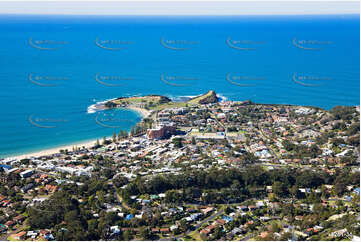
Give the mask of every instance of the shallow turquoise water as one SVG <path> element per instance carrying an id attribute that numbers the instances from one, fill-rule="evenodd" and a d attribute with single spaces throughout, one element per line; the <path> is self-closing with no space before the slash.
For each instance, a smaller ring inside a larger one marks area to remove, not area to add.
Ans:
<path id="1" fill-rule="evenodd" d="M 181 96 L 198 95 L 211 89 L 230 100 L 243 100 L 250 99 L 254 102 L 309 105 L 330 109 L 336 105 L 360 105 L 359 15 L 306 16 L 196 17 L 167 17 L 35 16 L 0 16 L 1 45 L 0 52 L 0 98 L 3 113 L 0 117 L 0 157 L 24 153 L 110 135 L 120 129 L 128 129 L 142 118 L 132 111 L 118 110 L 101 116 L 107 127 L 98 124 L 95 120 L 97 113 L 87 113 L 88 107 L 97 102 L 121 96 L 160 94 L 176 98 Z"/>

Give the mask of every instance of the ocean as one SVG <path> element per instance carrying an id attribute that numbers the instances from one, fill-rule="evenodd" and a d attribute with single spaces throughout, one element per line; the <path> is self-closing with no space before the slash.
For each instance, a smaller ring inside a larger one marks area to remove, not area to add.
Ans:
<path id="1" fill-rule="evenodd" d="M 117 97 L 152 94 L 161 94 L 175 99 L 197 95 L 212 89 L 226 100 L 251 100 L 258 103 L 269 103 L 307 105 L 330 109 L 336 105 L 360 105 L 360 21 L 358 15 L 288 16 L 169 17 L 133 16 L 74 16 L 0 15 L 0 98 L 3 113 L 0 117 L 0 157 L 22 154 L 112 135 L 120 130 L 128 130 L 142 119 L 138 113 L 123 109 L 107 111 L 93 110 L 94 104 Z"/>

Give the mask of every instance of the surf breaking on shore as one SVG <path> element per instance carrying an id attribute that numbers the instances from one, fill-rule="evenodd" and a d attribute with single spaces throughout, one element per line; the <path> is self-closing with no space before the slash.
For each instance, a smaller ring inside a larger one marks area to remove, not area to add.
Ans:
<path id="1" fill-rule="evenodd" d="M 5 159 L 23 159 L 33 157 L 47 156 L 59 153 L 60 150 L 71 150 L 75 147 L 82 147 L 89 148 L 94 146 L 95 142 L 102 137 L 99 137 L 92 140 L 83 142 L 70 142 L 66 144 L 43 150 L 31 152 L 19 155 L 9 156 Z M 116 100 L 118 98 L 113 98 L 102 101 L 99 101 L 87 107 L 87 114 L 92 114 L 97 112 L 106 110 L 111 109 L 104 104 L 110 101 Z M 137 113 L 141 116 L 142 120 L 147 117 L 151 116 L 152 112 L 146 109 L 134 106 L 135 105 L 128 105 L 121 108 L 132 111 Z M 173 100 L 177 99 L 180 101 L 186 99 L 191 99 L 198 96 L 179 96 L 176 98 L 172 98 Z M 218 94 L 217 97 L 219 101 L 224 101 L 228 99 L 223 96 Z"/>
<path id="2" fill-rule="evenodd" d="M 98 139 L 103 138 L 103 136 L 101 137 L 95 138 L 89 141 L 90 140 L 83 142 L 76 142 L 76 141 L 52 148 L 46 149 L 39 151 L 35 151 L 19 155 L 11 156 L 10 156 L 4 159 L 24 159 L 32 157 L 37 157 L 53 155 L 54 154 L 59 153 L 60 150 L 71 150 L 75 147 L 81 148 L 83 147 L 88 148 L 93 147 L 97 140 Z M 91 105 L 88 107 L 87 111 L 89 114 L 108 109 L 105 105 L 105 103 L 115 99 L 108 99 L 110 100 L 101 101 Z M 136 107 L 128 106 L 129 107 L 124 107 L 124 109 L 130 110 L 135 112 L 139 114 L 142 118 L 143 119 L 150 116 L 151 112 L 145 109 L 140 108 Z"/>
<path id="3" fill-rule="evenodd" d="M 87 112 L 88 114 L 95 113 L 98 111 L 106 110 L 108 108 L 104 105 L 109 101 L 112 101 L 116 99 L 117 98 L 114 98 L 110 99 L 102 101 L 96 102 L 96 103 L 91 105 L 87 108 Z"/>
<path id="4" fill-rule="evenodd" d="M 199 96 L 203 94 L 199 94 L 197 95 L 191 95 L 183 96 L 185 95 L 175 96 L 169 95 L 169 97 L 172 101 L 177 102 L 183 102 L 191 100 L 191 99 Z M 229 99 L 221 94 L 217 93 L 217 97 L 219 102 L 223 102 L 228 100 Z"/>

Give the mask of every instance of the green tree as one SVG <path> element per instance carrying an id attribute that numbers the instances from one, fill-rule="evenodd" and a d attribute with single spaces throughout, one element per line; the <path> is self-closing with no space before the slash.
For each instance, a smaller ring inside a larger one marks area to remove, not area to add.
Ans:
<path id="1" fill-rule="evenodd" d="M 149 228 L 145 227 L 142 227 L 140 230 L 140 235 L 143 240 L 150 240 L 151 238 L 151 234 Z"/>
<path id="2" fill-rule="evenodd" d="M 272 186 L 272 190 L 276 195 L 280 197 L 284 197 L 284 196 L 288 195 L 288 192 L 286 184 L 282 182 L 276 181 L 275 181 Z"/>
<path id="3" fill-rule="evenodd" d="M 95 148 L 99 148 L 100 147 L 100 143 L 98 138 L 96 141 Z"/>
<path id="4" fill-rule="evenodd" d="M 173 144 L 174 144 L 176 148 L 182 148 L 183 146 L 183 142 L 182 144 L 183 139 L 181 138 L 174 138 L 173 140 Z"/>
<path id="5" fill-rule="evenodd" d="M 114 144 L 117 140 L 117 137 L 115 131 L 112 136 L 112 140 Z"/>

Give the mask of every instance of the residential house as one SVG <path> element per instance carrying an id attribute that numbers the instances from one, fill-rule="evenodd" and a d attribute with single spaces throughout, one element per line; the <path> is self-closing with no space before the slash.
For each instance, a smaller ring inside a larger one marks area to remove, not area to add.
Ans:
<path id="1" fill-rule="evenodd" d="M 23 231 L 22 231 L 18 233 L 13 235 L 12 237 L 16 240 L 25 240 L 27 232 Z"/>

